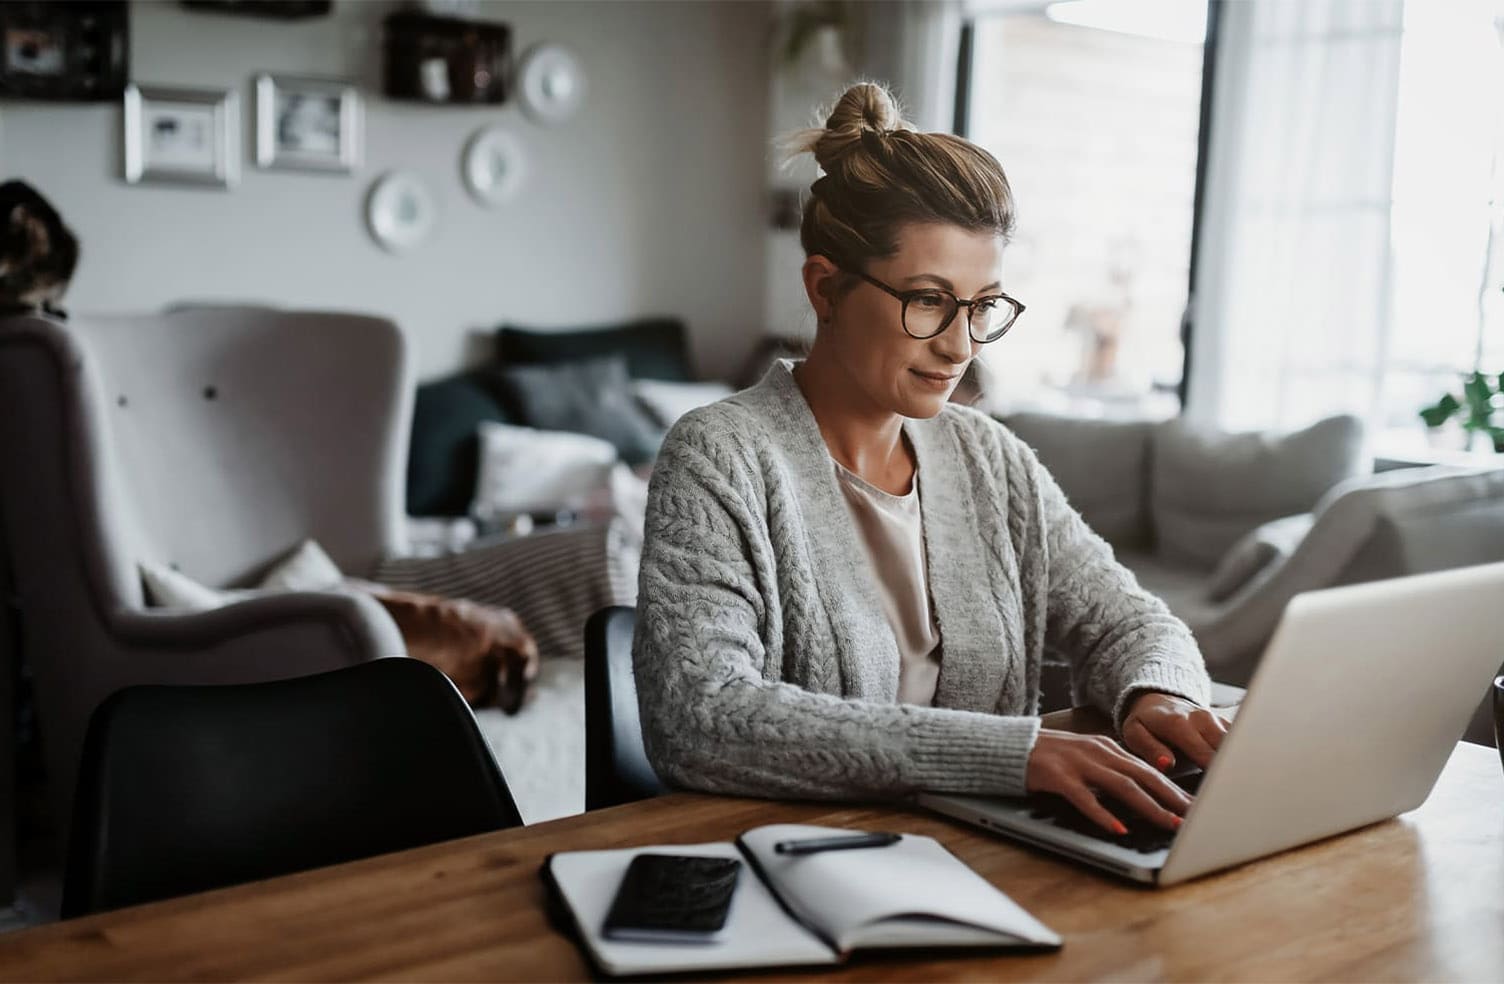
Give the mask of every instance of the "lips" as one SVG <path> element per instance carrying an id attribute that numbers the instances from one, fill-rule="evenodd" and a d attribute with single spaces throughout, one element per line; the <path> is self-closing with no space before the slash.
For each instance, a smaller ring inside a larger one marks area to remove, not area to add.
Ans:
<path id="1" fill-rule="evenodd" d="M 928 372 L 916 369 L 910 371 L 921 377 L 936 382 L 949 382 L 959 377 L 960 373 L 951 374 L 947 373 Z"/>

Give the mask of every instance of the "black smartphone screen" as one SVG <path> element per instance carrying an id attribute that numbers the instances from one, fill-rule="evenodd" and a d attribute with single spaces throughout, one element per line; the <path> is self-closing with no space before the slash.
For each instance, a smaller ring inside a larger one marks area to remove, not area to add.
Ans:
<path id="1" fill-rule="evenodd" d="M 630 862 L 603 925 L 602 935 L 608 939 L 662 942 L 708 942 L 724 926 L 742 863 L 732 858 L 650 854 L 639 854 Z"/>

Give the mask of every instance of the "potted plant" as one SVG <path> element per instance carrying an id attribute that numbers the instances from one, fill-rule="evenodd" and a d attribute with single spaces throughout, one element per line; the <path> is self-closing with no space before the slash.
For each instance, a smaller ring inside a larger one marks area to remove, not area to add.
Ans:
<path id="1" fill-rule="evenodd" d="M 1458 419 L 1463 430 L 1468 434 L 1470 447 L 1473 433 L 1482 433 L 1489 439 L 1495 452 L 1504 452 L 1504 372 L 1495 377 L 1474 371 L 1464 376 L 1461 397 L 1449 392 L 1443 395 L 1437 403 L 1418 412 L 1428 429 L 1437 430 L 1454 418 Z"/>

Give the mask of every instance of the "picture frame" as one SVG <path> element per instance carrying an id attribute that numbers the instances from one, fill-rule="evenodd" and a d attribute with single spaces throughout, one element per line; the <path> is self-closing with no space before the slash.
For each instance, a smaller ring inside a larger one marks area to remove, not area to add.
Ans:
<path id="1" fill-rule="evenodd" d="M 0 3 L 0 99 L 50 100 L 80 102 L 117 100 L 122 97 L 129 77 L 129 19 L 127 5 L 119 0 L 76 0 L 70 3 Z"/>
<path id="2" fill-rule="evenodd" d="M 240 121 L 238 95 L 232 90 L 142 86 L 127 84 L 123 97 L 124 177 L 131 185 L 145 181 L 231 188 L 238 182 Z"/>
<path id="3" fill-rule="evenodd" d="M 363 155 L 363 106 L 358 87 L 349 80 L 260 74 L 255 78 L 256 118 L 255 162 L 261 168 L 350 174 L 360 166 Z"/>

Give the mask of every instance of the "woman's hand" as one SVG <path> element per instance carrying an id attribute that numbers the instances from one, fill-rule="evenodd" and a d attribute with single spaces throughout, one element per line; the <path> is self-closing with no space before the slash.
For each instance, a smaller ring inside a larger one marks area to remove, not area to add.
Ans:
<path id="1" fill-rule="evenodd" d="M 1226 722 L 1213 712 L 1180 697 L 1157 692 L 1146 692 L 1133 700 L 1123 726 L 1123 742 L 1130 750 L 1163 771 L 1174 765 L 1177 750 L 1183 753 L 1200 768 L 1207 768 L 1228 730 Z"/>
<path id="2" fill-rule="evenodd" d="M 1118 836 L 1126 833 L 1126 827 L 1097 800 L 1097 792 L 1105 793 L 1161 827 L 1175 830 L 1192 802 L 1184 791 L 1110 738 L 1042 728 L 1026 766 L 1026 789 L 1031 792 L 1051 792 L 1062 796 L 1105 830 Z"/>

